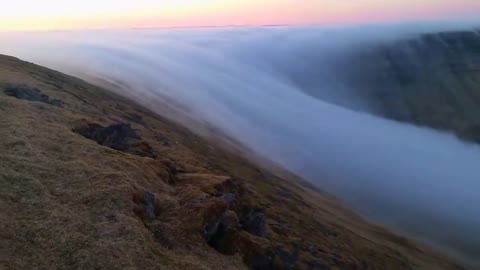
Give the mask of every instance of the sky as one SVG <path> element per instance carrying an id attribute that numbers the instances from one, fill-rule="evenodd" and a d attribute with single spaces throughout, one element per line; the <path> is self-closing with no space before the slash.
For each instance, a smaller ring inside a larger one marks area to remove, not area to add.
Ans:
<path id="1" fill-rule="evenodd" d="M 0 31 L 35 30 L 89 29 L 104 28 L 180 27 L 201 26 L 296 24 L 339 24 L 389 22 L 446 18 L 457 19 L 480 17 L 480 0 L 319 0 L 137 0 L 133 1 L 119 0 L 41 0 L 6 0 L 1 2 L 0 17 Z"/>

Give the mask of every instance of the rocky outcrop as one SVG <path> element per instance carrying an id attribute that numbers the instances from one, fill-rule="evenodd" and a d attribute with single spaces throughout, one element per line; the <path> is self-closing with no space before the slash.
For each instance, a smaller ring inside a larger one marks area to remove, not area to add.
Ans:
<path id="1" fill-rule="evenodd" d="M 238 234 L 240 227 L 239 221 L 237 216 L 235 212 L 228 210 L 218 219 L 211 223 L 206 225 L 204 231 L 204 235 L 209 245 L 222 253 L 227 255 L 231 255 L 235 254 L 238 250 Z"/>
<path id="2" fill-rule="evenodd" d="M 252 269 L 289 269 L 289 265 L 294 265 L 296 260 L 287 260 L 288 256 L 283 253 L 285 260 L 279 259 L 275 267 L 274 262 L 276 252 L 275 249 L 266 237 L 267 225 L 267 217 L 266 212 L 247 198 L 252 194 L 245 184 L 243 180 L 236 178 L 229 178 L 214 185 L 215 192 L 213 195 L 215 200 L 221 202 L 222 207 L 216 207 L 221 210 L 221 214 L 217 214 L 205 225 L 203 234 L 208 244 L 215 249 L 223 254 L 230 255 L 240 253 L 244 259 L 245 263 Z"/>
<path id="3" fill-rule="evenodd" d="M 130 124 L 122 123 L 113 124 L 106 127 L 93 123 L 89 123 L 73 129 L 74 132 L 78 133 L 86 138 L 96 141 L 97 143 L 111 148 L 117 150 L 125 152 L 144 157 L 154 157 L 156 156 L 151 146 L 147 143 L 141 140 L 141 138 L 131 126 Z"/>
<path id="4" fill-rule="evenodd" d="M 40 102 L 48 104 L 54 106 L 62 108 L 64 107 L 64 102 L 58 99 L 52 99 L 47 95 L 43 94 L 39 89 L 25 85 L 7 85 L 4 91 L 6 95 L 14 97 L 20 99 L 36 102 Z"/>

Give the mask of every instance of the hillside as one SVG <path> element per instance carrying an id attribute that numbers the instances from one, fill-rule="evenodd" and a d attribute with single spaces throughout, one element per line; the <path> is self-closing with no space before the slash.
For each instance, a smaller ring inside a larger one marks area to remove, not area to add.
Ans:
<path id="1" fill-rule="evenodd" d="M 339 61 L 334 66 L 335 74 L 341 74 L 346 84 L 356 91 L 360 91 L 359 95 L 367 101 L 375 113 L 388 118 L 396 120 L 453 132 L 463 139 L 480 143 L 480 109 L 478 105 L 480 101 L 480 30 L 435 32 L 399 38 L 394 41 L 387 41 L 354 50 L 345 56 L 345 61 Z"/>
<path id="2" fill-rule="evenodd" d="M 474 31 L 466 31 L 462 32 L 446 32 L 431 34 L 425 34 L 417 39 L 406 40 L 380 49 L 379 52 L 390 68 L 386 69 L 379 65 L 376 70 L 381 75 L 380 69 L 386 70 L 384 78 L 377 81 L 374 94 L 381 102 L 386 116 L 395 119 L 432 127 L 438 129 L 454 131 L 459 137 L 469 140 L 480 142 L 480 109 L 478 105 L 480 100 L 480 32 Z M 384 90 L 394 88 L 398 90 L 392 93 Z"/>
<path id="3" fill-rule="evenodd" d="M 412 240 L 397 235 L 358 216 L 330 195 L 312 188 L 288 173 L 272 173 L 209 141 L 196 136 L 186 129 L 164 119 L 121 97 L 72 77 L 7 56 L 0 56 L 0 203 L 0 265 L 5 269 L 300 269 L 464 269 L 453 261 Z"/>

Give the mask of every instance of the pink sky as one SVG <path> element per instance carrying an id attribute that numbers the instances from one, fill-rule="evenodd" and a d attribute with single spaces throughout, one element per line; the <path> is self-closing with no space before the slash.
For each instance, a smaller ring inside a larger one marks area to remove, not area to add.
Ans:
<path id="1" fill-rule="evenodd" d="M 274 24 L 327 24 L 369 22 L 381 22 L 445 18 L 464 19 L 475 17 L 480 18 L 480 0 L 162 0 L 138 0 L 132 1 L 110 0 L 84 0 L 80 1 L 50 0 L 16 0 L 3 2 L 0 12 L 0 30 L 29 30 L 44 29 L 97 28 L 146 27 L 161 27 L 219 25 L 251 25 Z"/>

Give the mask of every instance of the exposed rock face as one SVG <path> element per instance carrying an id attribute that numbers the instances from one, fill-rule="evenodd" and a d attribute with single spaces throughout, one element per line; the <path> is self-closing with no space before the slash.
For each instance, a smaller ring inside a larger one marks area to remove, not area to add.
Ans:
<path id="1" fill-rule="evenodd" d="M 155 157 L 153 150 L 146 142 L 142 141 L 140 137 L 135 130 L 131 128 L 130 124 L 122 123 L 113 124 L 107 127 L 92 123 L 72 129 L 74 132 L 78 133 L 87 138 L 96 141 L 98 144 L 106 146 L 116 150 L 126 152 L 140 156 Z"/>
<path id="2" fill-rule="evenodd" d="M 58 107 L 63 107 L 64 105 L 63 101 L 56 99 L 50 99 L 48 95 L 42 94 L 39 89 L 30 87 L 25 85 L 8 85 L 5 89 L 5 94 L 20 99 L 31 101 L 44 103 Z"/>

